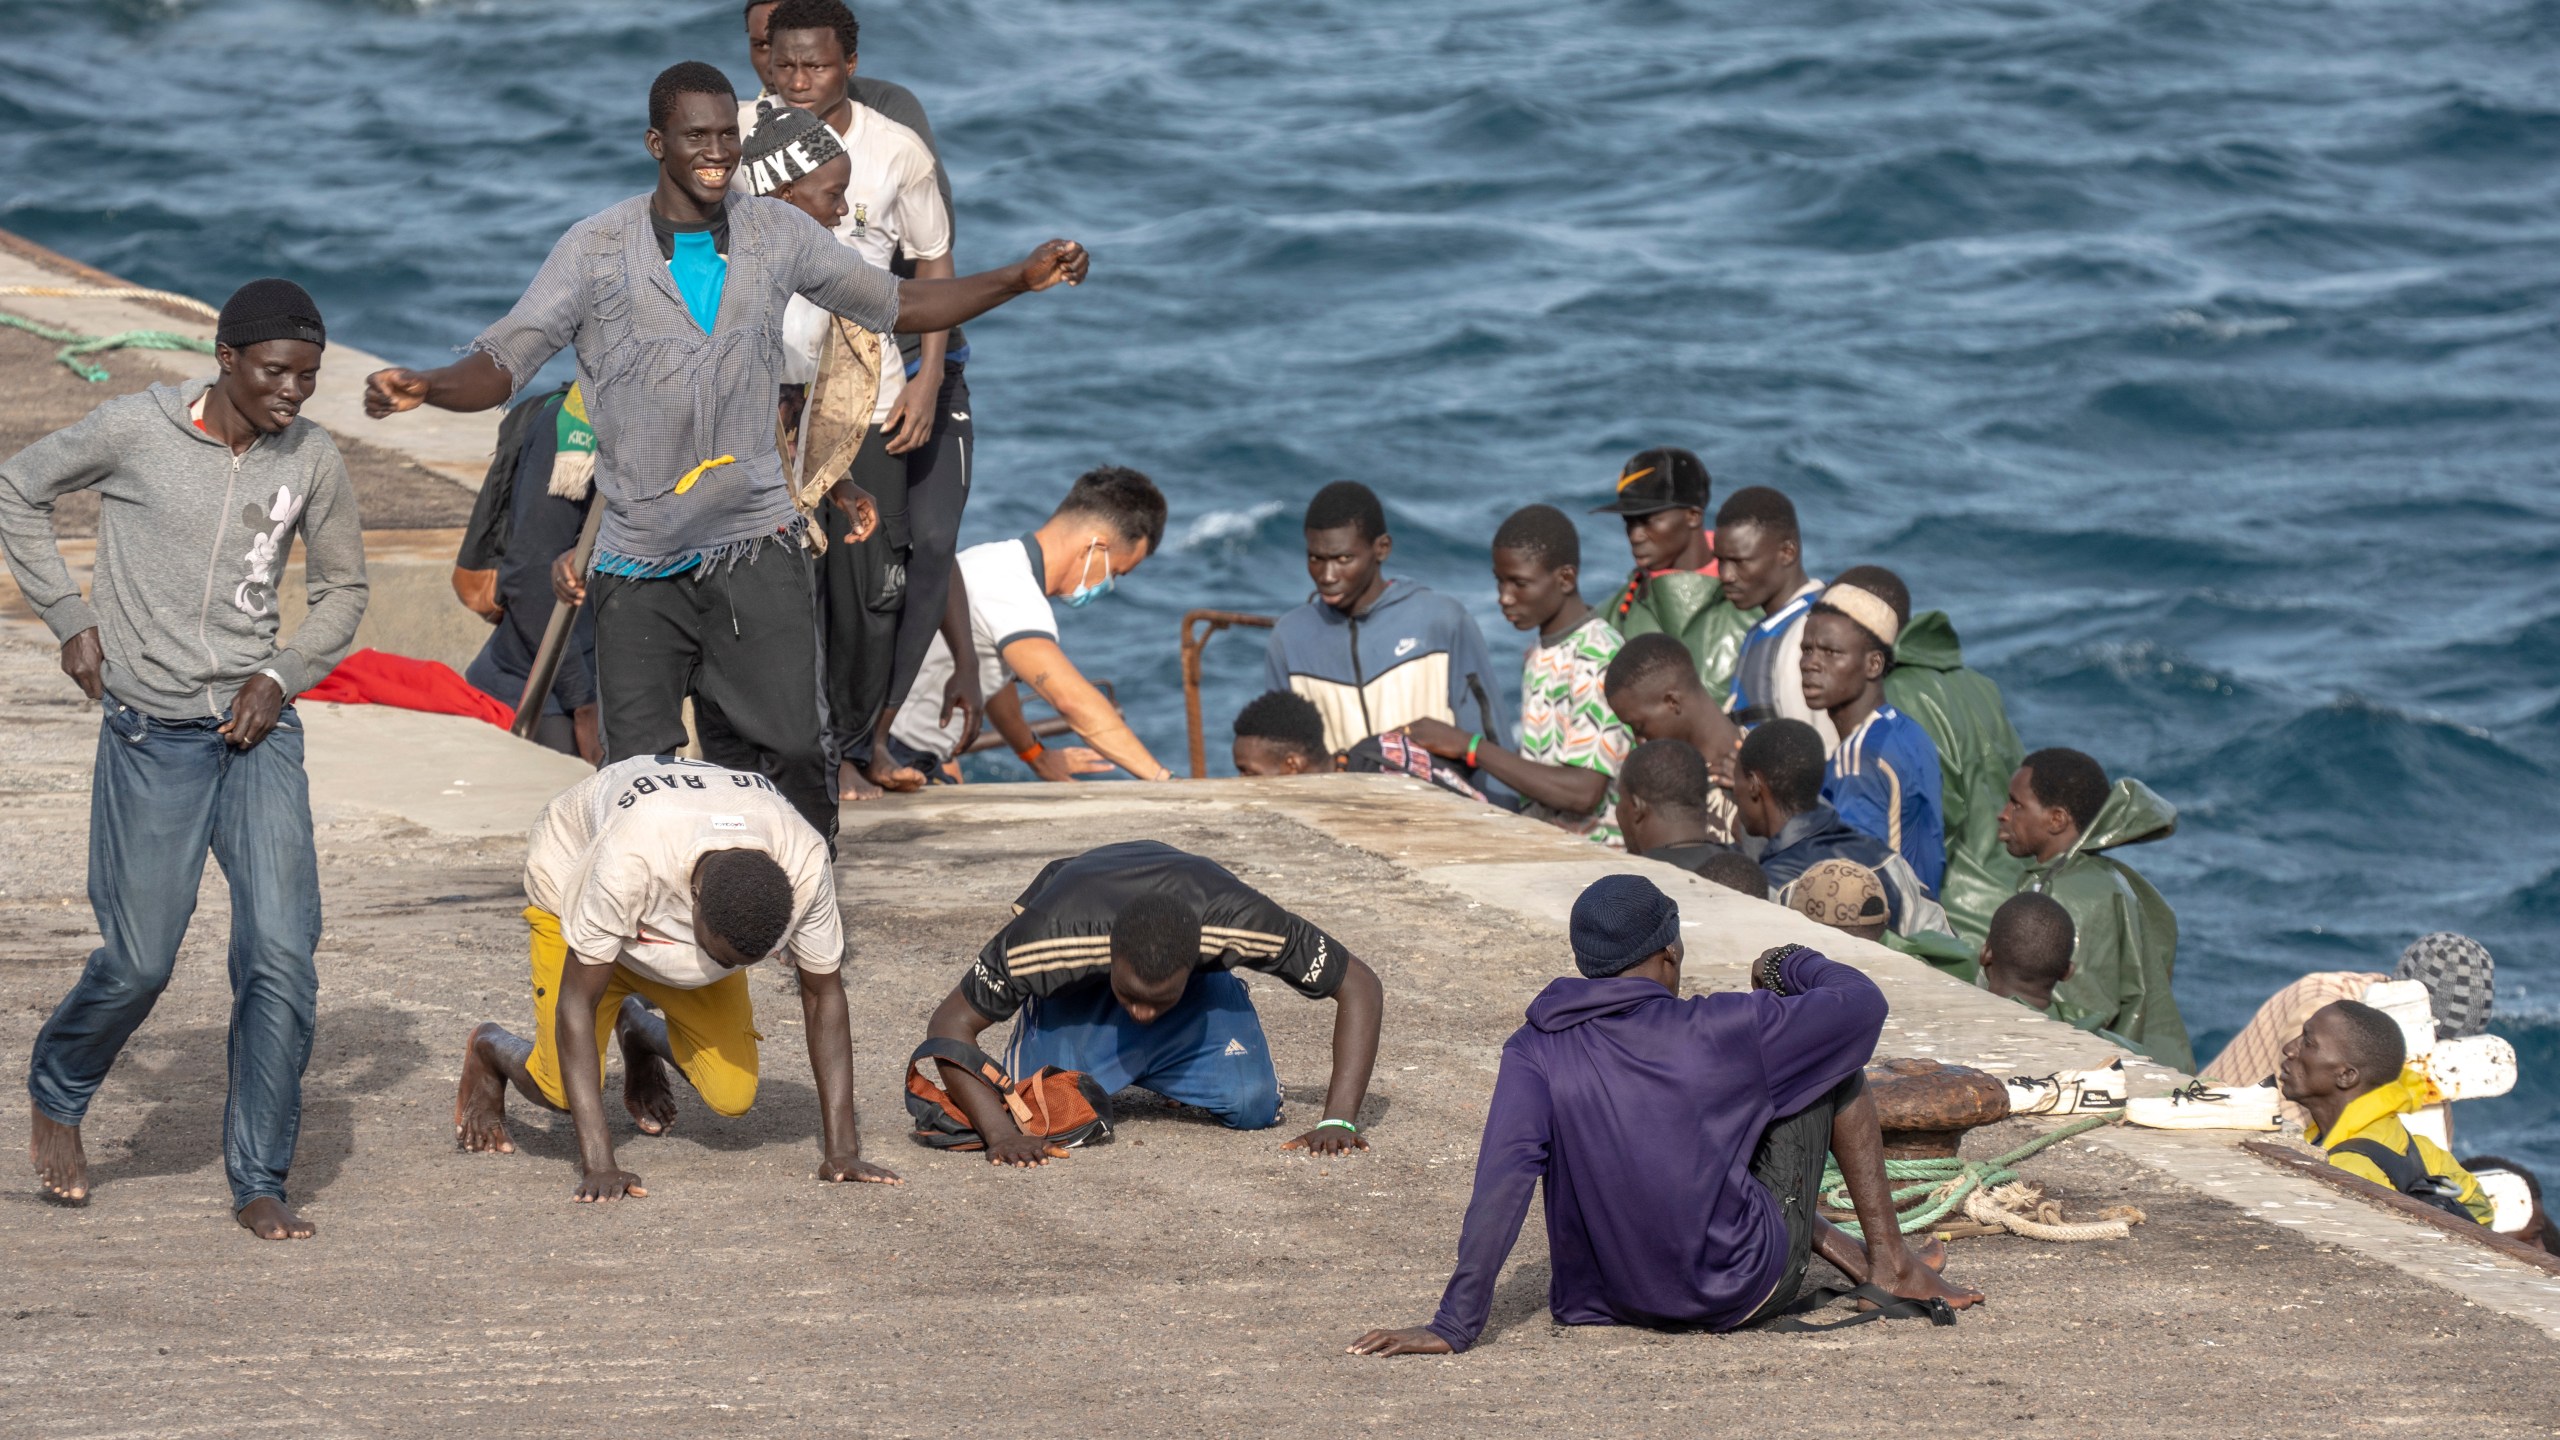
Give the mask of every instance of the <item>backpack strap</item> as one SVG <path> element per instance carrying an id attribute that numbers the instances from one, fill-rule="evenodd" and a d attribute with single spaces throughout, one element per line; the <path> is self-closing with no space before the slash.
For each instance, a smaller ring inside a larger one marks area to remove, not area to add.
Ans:
<path id="1" fill-rule="evenodd" d="M 996 1090 L 1018 1126 L 1027 1126 L 1031 1118 L 1030 1108 L 1020 1097 L 1017 1084 L 992 1057 L 970 1043 L 938 1037 L 926 1039 L 911 1055 L 908 1064 L 909 1072 L 930 1084 L 936 1083 L 938 1076 L 924 1068 L 935 1062 L 946 1062 L 960 1066 Z"/>
<path id="2" fill-rule="evenodd" d="M 2460 1203 L 2458 1190 L 2446 1179 L 2429 1173 L 2413 1142 L 2409 1153 L 2396 1152 L 2376 1140 L 2358 1137 L 2330 1146 L 2328 1154 L 2347 1153 L 2370 1161 L 2384 1176 L 2390 1189 L 2467 1219 L 2475 1218 Z"/>
<path id="3" fill-rule="evenodd" d="M 1881 1320 L 1927 1318 L 1933 1326 L 1954 1326 L 1958 1313 L 1941 1298 L 1913 1299 L 1897 1297 L 1869 1282 L 1847 1288 L 1831 1287 L 1809 1293 L 1754 1328 L 1775 1333 L 1821 1333 Z M 1876 1307 L 1820 1324 L 1799 1317 L 1843 1299 L 1863 1300 Z"/>

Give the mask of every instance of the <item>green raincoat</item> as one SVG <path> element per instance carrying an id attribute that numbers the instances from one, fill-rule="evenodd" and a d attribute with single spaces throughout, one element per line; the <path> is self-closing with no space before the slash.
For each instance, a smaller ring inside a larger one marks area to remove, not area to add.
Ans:
<path id="1" fill-rule="evenodd" d="M 2019 890 L 2047 894 L 2066 907 L 2075 924 L 2074 972 L 2054 990 L 2055 1014 L 2085 1028 L 2113 1031 L 2159 1062 L 2190 1072 L 2196 1069 L 2190 1038 L 2172 992 L 2177 940 L 2177 917 L 2159 893 L 2133 869 L 2101 851 L 2165 838 L 2176 831 L 2175 808 L 2136 779 L 2117 779 L 2097 818 L 2068 851 L 2049 865 L 2030 865 Z"/>
<path id="2" fill-rule="evenodd" d="M 1761 611 L 1739 609 L 1726 599 L 1719 579 L 1692 571 L 1673 571 L 1658 575 L 1635 574 L 1608 610 L 1609 621 L 1626 638 L 1657 632 L 1671 635 L 1689 649 L 1703 683 L 1720 706 L 1728 699 L 1743 637 L 1761 617 Z"/>
<path id="3" fill-rule="evenodd" d="M 1995 681 L 1964 667 L 1958 634 L 1942 611 L 1915 615 L 1894 646 L 1894 666 L 1883 681 L 1886 701 L 1918 722 L 1933 740 L 1940 760 L 1947 865 L 1938 896 L 1959 936 L 1978 953 L 1996 907 L 2018 890 L 2025 863 L 2009 855 L 1997 836 L 1997 818 L 2006 801 L 2007 786 L 2025 755 Z"/>

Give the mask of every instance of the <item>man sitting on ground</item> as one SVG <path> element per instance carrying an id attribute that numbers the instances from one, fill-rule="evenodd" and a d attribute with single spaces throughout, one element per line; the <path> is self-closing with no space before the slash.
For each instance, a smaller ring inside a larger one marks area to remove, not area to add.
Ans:
<path id="1" fill-rule="evenodd" d="M 1800 679 L 1802 626 L 1821 587 L 1803 569 L 1797 513 L 1787 497 L 1772 488 L 1752 486 L 1733 494 L 1716 515 L 1715 545 L 1718 568 L 1727 596 L 1738 607 L 1765 612 L 1743 639 L 1727 708 L 1745 730 L 1777 718 L 1792 718 L 1813 725 L 1828 755 L 1838 738 L 1828 715 L 1805 698 Z"/>
<path id="2" fill-rule="evenodd" d="M 1134 840 L 1049 863 L 1014 903 L 1015 917 L 984 946 L 976 962 L 930 1018 L 929 1035 L 974 1045 L 981 1032 L 1010 1016 L 1016 1020 L 1003 1068 L 1019 1077 L 1049 1065 L 1090 1074 L 1109 1094 L 1134 1085 L 1207 1111 L 1232 1129 L 1263 1129 L 1280 1123 L 1281 1093 L 1264 1033 L 1238 967 L 1272 974 L 1308 998 L 1336 1002 L 1332 1071 L 1322 1120 L 1283 1147 L 1326 1156 L 1368 1147 L 1356 1120 L 1376 1055 L 1384 992 L 1374 972 L 1333 938 L 1276 904 L 1214 862 L 1154 841 Z M 945 1087 L 985 1141 L 988 1161 L 1002 1165 L 1040 1165 L 1058 1151 L 1018 1129 L 996 1091 L 957 1065 L 941 1064 Z"/>
<path id="3" fill-rule="evenodd" d="M 1718 578 L 1714 531 L 1704 525 L 1712 480 L 1696 454 L 1678 447 L 1660 447 L 1636 454 L 1621 469 L 1614 500 L 1590 512 L 1621 515 L 1635 566 L 1633 575 L 1610 609 L 1609 618 L 1623 637 L 1666 633 L 1690 652 L 1694 669 L 1719 706 L 1729 692 L 1742 638 L 1759 615 L 1736 608 Z"/>
<path id="4" fill-rule="evenodd" d="M 1946 870 L 1936 890 L 1958 935 L 1978 950 L 1994 910 L 2016 891 L 2024 866 L 1999 843 L 1996 818 L 2005 801 L 2007 782 L 2025 755 L 1996 682 L 1965 665 L 1958 635 L 1942 611 L 1912 615 L 1910 594 L 1897 574 L 1878 566 L 1856 566 L 1842 572 L 1833 583 L 1855 585 L 1888 602 L 1901 626 L 1884 681 L 1884 701 L 1920 724 L 1934 742 L 1940 768 Z"/>
<path id="5" fill-rule="evenodd" d="M 1895 1296 L 1971 1306 L 1981 1295 L 1946 1282 L 1903 1244 L 1892 1207 L 1876 1110 L 1862 1080 L 1888 1011 L 1882 993 L 1860 972 L 1797 945 L 1770 950 L 1754 967 L 1752 990 L 1682 997 L 1679 909 L 1654 884 L 1636 875 L 1608 875 L 1584 890 L 1572 910 L 1571 943 L 1578 974 L 1551 981 L 1504 1047 L 1453 1277 L 1429 1326 L 1366 1332 L 1349 1347 L 1360 1354 L 1449 1353 L 1470 1348 L 1487 1324 L 1497 1278 L 1539 1183 L 1544 1182 L 1552 1313 L 1556 1322 L 1730 1331 L 1788 1310 L 1812 1253 Z M 1825 1153 L 1835 1156 L 1868 1241 L 1863 1247 L 1816 1213 Z"/>
<path id="6" fill-rule="evenodd" d="M 2229 1085 L 2263 1085 L 2280 1064 L 2284 1046 L 2299 1034 L 2309 1016 L 2340 999 L 2361 1000 L 2372 985 L 2388 980 L 2417 980 L 2426 986 L 2439 1038 L 2452 1039 L 2482 1033 L 2490 1016 L 2494 993 L 2494 960 L 2485 947 L 2466 936 L 2438 931 L 2406 946 L 2391 976 L 2370 972 L 2314 972 L 2286 985 L 2260 1007 L 2251 1020 L 2201 1073 L 2204 1078 Z"/>
<path id="7" fill-rule="evenodd" d="M 1849 825 L 1882 839 L 1904 858 L 1933 896 L 1946 868 L 1940 774 L 1935 745 L 1925 730 L 1884 701 L 1883 683 L 1899 623 L 1884 599 L 1851 585 L 1836 583 L 1826 589 L 1801 626 L 1801 685 L 1808 702 L 1827 712 L 1840 739 L 1828 761 L 1822 796 Z"/>
<path id="8" fill-rule="evenodd" d="M 1881 943 L 1887 938 L 1889 913 L 1884 884 L 1873 869 L 1845 858 L 1819 861 L 1786 886 L 1779 896 L 1780 902 L 1804 917 L 1857 938 Z"/>
<path id="9" fill-rule="evenodd" d="M 2403 1082 L 2406 1046 L 2397 1022 L 2382 1011 L 2357 1001 L 2342 999 L 2315 1013 L 2285 1050 L 2279 1073 L 2280 1094 L 2309 1112 L 2308 1139 L 2324 1148 L 2333 1167 L 2488 1226 L 2493 1220 L 2492 1206 L 2474 1177 L 2433 1141 L 2407 1130 L 2398 1115 L 2419 1108 L 2420 1100 Z"/>
<path id="10" fill-rule="evenodd" d="M 1406 733 L 1441 759 L 1461 761 L 1524 797 L 1523 813 L 1608 845 L 1620 840 L 1608 784 L 1627 754 L 1630 736 L 1606 704 L 1603 675 L 1624 641 L 1578 594 L 1579 537 L 1571 521 L 1553 506 L 1531 505 L 1512 514 L 1498 530 L 1491 552 L 1499 606 L 1514 628 L 1537 633 L 1524 659 L 1518 752 L 1439 720 L 1416 720 Z"/>
<path id="11" fill-rule="evenodd" d="M 1707 765 L 1712 779 L 1720 765 L 1730 765 L 1741 735 L 1698 676 L 1688 650 L 1667 634 L 1649 634 L 1631 639 L 1610 663 L 1603 680 L 1608 704 L 1638 742 L 1670 740 L 1690 745 Z M 1706 820 L 1708 838 L 1719 843 L 1731 843 L 1740 836 L 1730 794 L 1720 785 L 1709 791 Z"/>
<path id="12" fill-rule="evenodd" d="M 2010 781 L 2008 799 L 1997 821 L 2005 848 L 2030 863 L 2021 890 L 2051 895 L 2070 912 L 2076 934 L 2072 975 L 2057 987 L 2057 998 L 2161 1062 L 2187 1072 L 2194 1068 L 2191 1042 L 2172 989 L 2177 943 L 2177 917 L 2154 887 L 2104 850 L 2155 840 L 2174 833 L 2177 812 L 2147 787 L 2128 777 L 2111 786 L 2096 760 L 2078 751 L 2053 747 L 2030 754 Z"/>
<path id="13" fill-rule="evenodd" d="M 603 1107 L 601 1033 L 610 1026 L 623 1058 L 625 1107 L 643 1134 L 663 1134 L 677 1118 L 671 1073 L 681 1074 L 716 1114 L 743 1115 L 755 1098 L 760 1067 L 747 970 L 769 955 L 786 955 L 795 969 L 824 1135 L 821 1180 L 897 1183 L 896 1175 L 861 1159 L 853 1092 L 849 1015 L 839 974 L 845 944 L 826 843 L 766 777 L 667 755 L 618 761 L 552 800 L 533 830 L 525 871 L 536 1026 L 529 1041 L 490 1021 L 474 1028 L 467 1041 L 453 1119 L 458 1142 L 474 1152 L 512 1152 L 503 1114 L 507 1086 L 544 1108 L 571 1114 L 580 1154 L 579 1202 L 646 1195 L 639 1176 L 619 1167 Z"/>
<path id="14" fill-rule="evenodd" d="M 1705 763 L 1692 746 L 1677 740 L 1649 740 L 1635 748 L 1620 773 L 1618 814 L 1628 854 L 1664 862 L 1703 875 L 1709 862 L 1736 853 L 1731 846 L 1711 839 L 1707 805 L 1712 788 Z"/>
<path id="15" fill-rule="evenodd" d="M 2054 988 L 2071 973 L 2074 932 L 2069 912 L 2048 896 L 2030 893 L 2014 895 L 1995 912 L 1980 957 L 1980 984 L 1994 996 L 2005 997 L 2068 1023 L 2070 1018 L 2054 998 Z"/>
<path id="16" fill-rule="evenodd" d="M 1507 742 L 1484 643 L 1476 624 L 1459 603 L 1406 580 L 1390 580 L 1381 569 L 1392 548 L 1381 503 L 1367 486 L 1342 480 L 1326 486 L 1309 502 L 1304 522 L 1308 571 L 1317 591 L 1308 603 L 1279 616 L 1266 652 L 1267 688 L 1292 690 L 1314 703 L 1325 718 L 1327 751 L 1341 753 L 1368 736 L 1404 728 L 1419 719 L 1437 719 L 1501 745 Z"/>
<path id="17" fill-rule="evenodd" d="M 1904 861 L 1881 840 L 1846 825 L 1820 797 L 1824 766 L 1820 738 L 1803 722 L 1775 719 L 1755 729 L 1745 741 L 1736 764 L 1736 805 L 1744 829 L 1768 842 L 1759 862 L 1770 884 L 1781 892 L 1816 864 L 1829 859 L 1849 860 L 1875 872 L 1886 891 L 1889 930 L 1902 936 L 1944 930 L 1944 914 Z"/>
<path id="18" fill-rule="evenodd" d="M 1044 781 L 1066 781 L 1092 767 L 1070 747 L 1052 751 L 1031 735 L 1016 703 L 1005 705 L 1001 697 L 1018 678 L 1058 712 L 1101 760 L 1145 781 L 1174 778 L 1136 736 L 1111 700 L 1086 679 L 1062 650 L 1052 598 L 1079 609 L 1113 590 L 1119 577 L 1135 571 L 1161 543 L 1167 512 L 1163 497 L 1147 476 L 1126 467 L 1105 466 L 1080 476 L 1049 519 L 1030 535 L 971 546 L 958 559 L 969 611 L 971 636 L 990 715 L 1020 757 Z M 955 756 L 962 728 L 946 704 L 905 706 L 898 711 L 889 739 L 899 762 L 926 771 Z M 944 696 L 953 668 L 950 646 L 937 636 L 915 681 L 917 695 Z"/>

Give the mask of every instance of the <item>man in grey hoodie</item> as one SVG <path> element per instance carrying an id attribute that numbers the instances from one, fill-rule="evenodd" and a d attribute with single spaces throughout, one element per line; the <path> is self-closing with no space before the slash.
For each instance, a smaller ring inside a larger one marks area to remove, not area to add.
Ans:
<path id="1" fill-rule="evenodd" d="M 327 675 L 349 649 L 367 598 L 360 519 L 347 471 L 329 434 L 298 416 L 315 385 L 326 334 L 312 299 L 289 280 L 261 279 L 244 286 L 225 304 L 216 327 L 218 378 L 120 396 L 0 464 L 0 544 L 25 599 L 62 642 L 62 669 L 104 711 L 93 780 L 88 888 L 103 942 L 36 1038 L 30 1070 L 31 1158 L 48 1199 L 84 1205 L 89 1187 L 79 1127 L 111 1064 L 165 989 L 191 916 L 208 850 L 220 861 L 232 899 L 230 1070 L 223 1148 L 238 1222 L 264 1239 L 307 1238 L 314 1229 L 285 1202 L 316 1012 L 320 899 L 301 730 L 292 699 Z M 101 498 L 94 597 L 84 600 L 60 556 L 51 516 L 56 499 L 90 489 Z M 277 580 L 298 528 L 305 546 L 309 613 L 288 644 L 278 644 Z"/>

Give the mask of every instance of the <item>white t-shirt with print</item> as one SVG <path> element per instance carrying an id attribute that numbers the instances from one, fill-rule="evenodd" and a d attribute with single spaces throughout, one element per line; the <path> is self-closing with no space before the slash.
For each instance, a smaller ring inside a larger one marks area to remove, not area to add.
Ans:
<path id="1" fill-rule="evenodd" d="M 646 977 L 677 988 L 701 988 L 736 973 L 703 953 L 693 935 L 691 885 L 695 863 L 714 849 L 755 849 L 772 857 L 793 882 L 794 912 L 782 949 L 797 969 L 830 974 L 841 967 L 844 938 L 825 841 L 779 794 L 767 778 L 677 757 L 651 756 L 614 763 L 554 799 L 532 830 L 523 880 L 530 903 L 557 916 L 567 949 L 586 963 L 623 963 Z"/>
<path id="2" fill-rule="evenodd" d="M 977 652 L 982 689 L 990 694 L 1014 678 L 1000 656 L 1004 644 L 1027 637 L 1059 638 L 1054 609 L 1045 589 L 1045 561 L 1035 540 L 1028 536 L 972 546 L 959 552 L 957 564 L 968 595 L 972 641 Z M 912 688 L 890 729 L 892 736 L 908 746 L 948 759 L 958 742 L 961 726 L 956 712 L 950 726 L 941 725 L 942 694 L 955 669 L 950 650 L 937 633 Z"/>
<path id="3" fill-rule="evenodd" d="M 915 130 L 859 103 L 851 103 L 845 129 L 835 132 L 850 161 L 851 173 L 845 195 L 847 212 L 834 233 L 871 263 L 885 269 L 899 250 L 918 260 L 938 260 L 951 252 L 951 224 L 936 180 L 934 154 Z M 784 333 L 787 354 L 784 382 L 805 384 L 813 380 L 828 313 L 796 295 L 785 308 Z M 903 390 L 906 378 L 892 337 L 883 334 L 884 365 L 872 423 L 884 423 Z M 740 106 L 742 134 L 750 134 L 756 118 L 753 101 Z"/>

